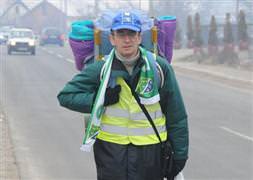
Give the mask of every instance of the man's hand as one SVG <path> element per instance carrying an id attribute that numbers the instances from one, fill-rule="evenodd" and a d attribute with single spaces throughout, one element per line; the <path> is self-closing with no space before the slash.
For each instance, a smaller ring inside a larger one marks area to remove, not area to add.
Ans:
<path id="1" fill-rule="evenodd" d="M 173 160 L 172 171 L 172 175 L 173 177 L 177 176 L 179 172 L 181 172 L 184 167 L 187 160 L 185 159 L 181 160 Z"/>
<path id="2" fill-rule="evenodd" d="M 172 168 L 170 174 L 166 174 L 168 175 L 166 176 L 168 180 L 173 180 L 179 173 L 180 172 L 181 172 L 184 167 L 187 160 L 188 159 L 184 159 L 182 160 L 173 160 Z"/>
<path id="3" fill-rule="evenodd" d="M 104 106 L 112 105 L 118 102 L 119 100 L 119 94 L 121 90 L 121 86 L 120 85 L 116 85 L 114 88 L 108 87 L 106 90 L 105 95 Z"/>

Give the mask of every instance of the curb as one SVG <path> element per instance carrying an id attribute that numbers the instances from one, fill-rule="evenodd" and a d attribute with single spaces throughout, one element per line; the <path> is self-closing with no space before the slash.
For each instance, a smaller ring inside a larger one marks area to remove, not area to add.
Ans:
<path id="1" fill-rule="evenodd" d="M 199 73 L 207 75 L 224 80 L 228 80 L 235 83 L 240 83 L 246 85 L 248 87 L 253 89 L 253 80 L 246 80 L 238 78 L 236 78 L 232 76 L 227 76 L 223 74 L 219 73 L 217 73 L 206 71 L 201 70 L 197 68 L 192 68 L 180 66 L 181 65 L 172 64 L 173 67 L 178 70 L 182 72 L 182 71 L 186 71 L 191 72 Z"/>
<path id="2" fill-rule="evenodd" d="M 215 76 L 228 79 L 228 80 L 232 80 L 239 81 L 246 83 L 253 83 L 253 80 L 246 80 L 238 78 L 236 78 L 232 76 L 225 76 L 224 74 L 220 73 L 215 73 L 207 71 L 204 71 L 197 68 L 192 68 L 179 66 L 175 64 L 172 64 L 172 66 L 174 66 L 176 68 L 184 69 L 192 71 L 195 71 L 200 73 L 204 73 Z"/>
<path id="3" fill-rule="evenodd" d="M 17 163 L 13 145 L 12 142 L 9 126 L 6 115 L 1 111 L 0 112 L 0 157 L 0 179 L 13 180 L 19 180 L 20 178 L 19 173 L 19 169 Z"/>

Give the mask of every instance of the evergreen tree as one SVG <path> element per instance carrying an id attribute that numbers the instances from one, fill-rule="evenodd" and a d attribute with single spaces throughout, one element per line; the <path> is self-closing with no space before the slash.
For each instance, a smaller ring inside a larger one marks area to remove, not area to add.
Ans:
<path id="1" fill-rule="evenodd" d="M 230 19 L 230 13 L 226 13 L 226 22 L 224 28 L 224 43 L 227 44 L 232 44 L 234 42 L 233 31 L 232 32 L 232 27 Z"/>
<path id="2" fill-rule="evenodd" d="M 190 49 L 192 46 L 193 39 L 194 35 L 192 21 L 192 16 L 190 15 L 188 15 L 187 22 L 187 41 L 188 39 L 187 45 Z"/>
<path id="3" fill-rule="evenodd" d="M 200 47 L 204 44 L 203 43 L 201 32 L 200 21 L 200 17 L 199 13 L 196 13 L 195 16 L 195 27 L 194 42 L 194 47 Z"/>
<path id="4" fill-rule="evenodd" d="M 194 48 L 193 48 L 196 60 L 197 60 L 199 64 L 200 63 L 204 60 L 204 52 L 202 48 L 203 43 L 201 30 L 200 21 L 200 17 L 199 13 L 196 13 L 194 19 L 195 22 L 194 27 L 195 25 L 194 34 L 194 38 L 193 42 Z"/>
<path id="5" fill-rule="evenodd" d="M 239 43 L 239 49 L 243 50 L 244 49 L 248 49 L 248 39 L 247 26 L 245 18 L 245 14 L 244 11 L 241 10 L 239 14 L 238 21 L 238 31 L 237 31 Z"/>
<path id="6" fill-rule="evenodd" d="M 224 48 L 222 52 L 219 55 L 218 59 L 219 63 L 226 63 L 230 65 L 235 66 L 239 65 L 238 55 L 237 54 L 234 50 L 234 43 L 233 45 L 234 40 L 233 36 L 232 27 L 230 20 L 230 14 L 228 13 L 226 13 L 226 20 L 224 28 Z"/>
<path id="7" fill-rule="evenodd" d="M 217 30 L 216 20 L 214 16 L 211 17 L 211 22 L 209 28 L 210 26 L 209 31 L 208 45 L 216 46 L 218 45 Z"/>
<path id="8" fill-rule="evenodd" d="M 217 32 L 217 28 L 216 21 L 214 15 L 213 17 L 212 15 L 210 24 L 209 29 L 208 45 L 208 54 L 211 55 L 216 55 L 218 50 L 218 43 Z"/>
<path id="9" fill-rule="evenodd" d="M 175 39 L 174 48 L 176 49 L 180 49 L 182 44 L 181 43 L 182 38 L 181 37 L 181 29 L 179 23 L 177 22 L 176 26 Z"/>

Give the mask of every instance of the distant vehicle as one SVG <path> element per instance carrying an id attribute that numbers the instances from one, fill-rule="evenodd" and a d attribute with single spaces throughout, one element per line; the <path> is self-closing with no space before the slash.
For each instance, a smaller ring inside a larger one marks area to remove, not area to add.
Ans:
<path id="1" fill-rule="evenodd" d="M 10 31 L 10 35 L 8 40 L 7 43 L 7 51 L 10 56 L 13 51 L 20 52 L 29 52 L 33 55 L 35 55 L 36 44 L 35 43 L 35 37 L 33 32 L 31 29 L 19 28 L 15 28 Z"/>
<path id="2" fill-rule="evenodd" d="M 4 26 L 0 27 L 0 43 L 6 43 L 9 37 L 10 31 L 13 27 L 9 26 Z"/>
<path id="3" fill-rule="evenodd" d="M 6 39 L 2 33 L 0 31 L 0 44 L 5 44 L 7 40 Z"/>
<path id="4" fill-rule="evenodd" d="M 62 32 L 58 29 L 54 27 L 48 27 L 43 29 L 41 34 L 40 37 L 40 45 L 42 46 L 48 44 L 58 44 L 60 46 L 64 46 L 64 36 Z"/>

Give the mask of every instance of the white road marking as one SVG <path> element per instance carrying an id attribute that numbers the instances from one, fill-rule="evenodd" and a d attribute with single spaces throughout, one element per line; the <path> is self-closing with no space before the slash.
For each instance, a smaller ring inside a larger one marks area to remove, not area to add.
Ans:
<path id="1" fill-rule="evenodd" d="M 57 54 L 57 57 L 62 58 L 63 58 L 63 56 L 59 54 Z"/>
<path id="2" fill-rule="evenodd" d="M 66 59 L 65 60 L 71 63 L 73 63 L 75 62 L 71 59 L 68 58 Z"/>
<path id="3" fill-rule="evenodd" d="M 40 48 L 46 51 L 50 54 L 54 54 L 54 52 L 50 50 L 48 50 L 45 48 Z M 66 61 L 74 64 L 74 60 L 67 58 L 63 60 L 65 60 Z M 59 58 L 64 58 L 64 56 L 60 54 L 55 55 Z"/>
<path id="4" fill-rule="evenodd" d="M 230 129 L 226 127 L 222 127 L 224 126 L 220 127 L 222 129 L 230 133 L 238 136 L 244 139 L 249 140 L 253 142 L 253 137 L 250 137 L 246 135 L 240 133 Z"/>

